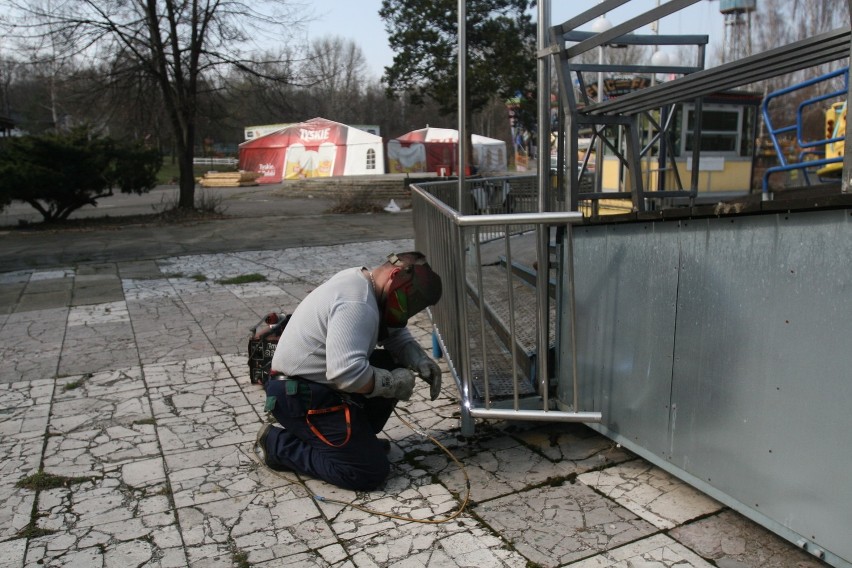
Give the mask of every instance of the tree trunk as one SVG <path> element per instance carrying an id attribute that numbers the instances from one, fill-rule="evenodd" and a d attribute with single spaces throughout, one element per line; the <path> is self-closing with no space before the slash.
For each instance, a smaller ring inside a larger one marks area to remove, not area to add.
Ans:
<path id="1" fill-rule="evenodd" d="M 187 148 L 182 148 L 178 154 L 179 178 L 179 195 L 178 208 L 187 210 L 194 209 L 194 203 L 195 181 L 193 163 L 194 153 L 191 145 Z"/>
<path id="2" fill-rule="evenodd" d="M 195 205 L 194 201 L 195 185 L 195 181 L 193 164 L 194 158 L 194 129 L 191 123 L 194 118 L 189 116 L 179 128 L 180 136 L 177 140 L 177 155 L 179 171 L 179 196 L 178 209 L 189 210 L 194 209 Z"/>

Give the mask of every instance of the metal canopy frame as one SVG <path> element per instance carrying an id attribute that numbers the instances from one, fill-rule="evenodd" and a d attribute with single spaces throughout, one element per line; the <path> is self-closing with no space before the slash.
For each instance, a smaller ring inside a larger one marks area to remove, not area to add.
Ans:
<path id="1" fill-rule="evenodd" d="M 783 74 L 838 60 L 850 56 L 850 28 L 846 27 L 827 32 L 771 50 L 709 69 L 703 69 L 708 36 L 641 35 L 630 33 L 635 29 L 689 6 L 698 0 L 673 0 L 603 32 L 584 32 L 576 29 L 630 0 L 606 0 L 579 15 L 549 29 L 550 45 L 539 50 L 539 58 L 554 57 L 560 93 L 560 140 L 558 158 L 559 180 L 567 170 L 567 191 L 570 210 L 577 210 L 581 199 L 596 202 L 601 199 L 631 198 L 634 211 L 643 211 L 655 205 L 655 200 L 672 197 L 689 197 L 692 201 L 697 195 L 700 158 L 701 114 L 703 97 Z M 621 65 L 585 63 L 577 61 L 577 57 L 593 49 L 621 45 L 693 45 L 697 47 L 696 65 Z M 583 72 L 662 73 L 681 75 L 674 79 L 604 101 L 591 101 L 586 93 Z M 577 154 L 581 129 L 592 129 L 592 146 L 600 139 L 599 152 L 605 146 L 614 153 L 622 167 L 630 173 L 628 184 L 616 191 L 602 191 L 602 156 L 597 157 L 594 191 L 580 193 L 581 181 L 586 174 L 591 150 L 581 160 Z M 693 100 L 698 119 L 693 127 L 692 171 L 688 186 L 681 180 L 675 163 L 672 119 L 676 104 Z M 645 187 L 641 161 L 654 154 L 657 173 L 671 172 L 675 187 L 666 189 L 666 175 L 658 175 L 656 187 Z M 655 132 L 643 143 L 641 135 L 648 126 Z M 581 96 L 579 101 L 574 91 L 575 77 L 580 87 Z M 619 135 L 625 142 L 623 152 L 617 145 Z"/>

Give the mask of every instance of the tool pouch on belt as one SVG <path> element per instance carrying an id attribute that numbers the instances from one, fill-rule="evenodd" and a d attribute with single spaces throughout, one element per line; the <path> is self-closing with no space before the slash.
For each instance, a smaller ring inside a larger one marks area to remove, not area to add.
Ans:
<path id="1" fill-rule="evenodd" d="M 257 324 L 251 328 L 248 343 L 248 360 L 249 374 L 251 383 L 265 385 L 269 378 L 272 358 L 281 333 L 286 326 L 291 316 L 287 314 L 273 313 L 268 314 Z"/>
<path id="2" fill-rule="evenodd" d="M 304 419 L 305 424 L 314 436 L 330 447 L 339 448 L 344 446 L 349 442 L 352 432 L 350 402 L 349 396 L 326 386 L 300 378 L 276 376 L 267 388 L 267 410 L 272 411 L 277 408 L 289 419 L 298 420 Z"/>

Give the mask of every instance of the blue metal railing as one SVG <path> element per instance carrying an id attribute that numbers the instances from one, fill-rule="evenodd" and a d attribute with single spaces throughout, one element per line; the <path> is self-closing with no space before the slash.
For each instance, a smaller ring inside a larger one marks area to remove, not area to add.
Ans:
<path id="1" fill-rule="evenodd" d="M 844 161 L 842 156 L 832 158 L 801 161 L 804 155 L 812 155 L 817 152 L 808 149 L 820 147 L 845 139 L 845 136 L 833 137 L 807 141 L 802 139 L 803 125 L 803 109 L 826 100 L 848 96 L 849 68 L 846 67 L 809 80 L 768 94 L 765 98 L 762 105 L 762 112 L 765 123 L 781 165 L 769 168 L 764 173 L 762 186 L 763 200 L 769 200 L 769 177 L 775 173 L 802 170 L 807 184 L 810 183 L 807 173 L 807 168 L 814 168 Z M 843 88 L 815 97 L 804 100 L 798 105 L 795 123 L 775 128 L 772 124 L 768 109 L 771 102 L 776 99 L 794 92 L 838 77 L 843 77 Z M 795 163 L 788 163 L 778 139 L 778 135 L 795 133 L 798 145 L 805 150 L 799 154 L 800 161 Z M 825 155 L 819 151 L 818 155 Z"/>

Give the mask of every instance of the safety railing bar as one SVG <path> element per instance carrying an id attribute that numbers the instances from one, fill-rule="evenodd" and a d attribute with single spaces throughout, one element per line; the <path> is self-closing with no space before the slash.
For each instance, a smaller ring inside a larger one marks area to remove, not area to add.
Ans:
<path id="1" fill-rule="evenodd" d="M 522 394 L 517 341 L 510 341 L 512 387 L 511 399 L 502 399 L 505 403 L 492 401 L 491 375 L 492 358 L 486 345 L 485 304 L 481 241 L 482 234 L 502 234 L 510 266 L 512 261 L 512 228 L 523 227 L 531 229 L 537 227 L 538 241 L 549 234 L 550 227 L 578 223 L 584 220 L 580 212 L 547 212 L 476 215 L 461 215 L 440 198 L 452 199 L 452 195 L 443 196 L 443 190 L 435 190 L 436 196 L 412 185 L 413 201 L 417 211 L 424 207 L 421 223 L 414 222 L 416 230 L 427 218 L 433 229 L 444 235 L 434 252 L 442 256 L 439 266 L 450 274 L 455 290 L 448 297 L 449 302 L 436 305 L 436 329 L 447 328 L 436 336 L 447 357 L 447 362 L 460 391 L 462 428 L 472 434 L 473 417 L 503 418 L 515 420 L 539 420 L 597 422 L 601 413 L 575 413 L 552 410 L 547 389 L 549 385 L 548 369 L 540 367 L 536 383 L 544 388 L 535 397 Z M 516 305 L 511 274 L 507 274 L 509 336 L 514 337 L 518 331 L 515 311 Z M 479 334 L 482 340 L 476 352 L 468 339 L 476 318 L 469 311 L 479 305 Z M 539 358 L 546 358 L 549 350 L 548 337 L 538 329 L 535 349 Z M 537 255 L 539 264 L 547 276 L 549 264 L 549 250 L 546 243 L 539 242 Z M 476 304 L 469 301 L 467 285 L 468 281 L 477 283 L 479 290 Z M 549 311 L 542 315 L 543 306 L 537 306 L 537 326 L 548 326 Z M 483 375 L 483 392 L 475 391 L 479 384 L 473 374 L 474 365 Z M 499 230 L 481 230 L 487 227 L 499 227 Z M 542 302 L 538 291 L 536 304 Z M 575 393 L 575 411 L 578 403 Z"/>
<path id="2" fill-rule="evenodd" d="M 801 147 L 812 147 L 838 141 L 844 138 L 834 138 L 826 140 L 803 141 L 801 137 L 802 126 L 801 121 L 801 112 L 803 107 L 824 100 L 844 95 L 848 90 L 848 66 L 791 86 L 775 91 L 766 95 L 761 105 L 761 113 L 780 162 L 782 166 L 788 166 L 787 161 L 777 139 L 777 135 L 789 132 L 796 132 L 796 139 Z M 777 127 L 773 127 L 769 109 L 770 104 L 776 99 L 806 88 L 843 75 L 845 89 L 836 91 L 811 99 L 803 101 L 797 109 L 796 122 L 792 124 Z"/>
<path id="3" fill-rule="evenodd" d="M 482 368 L 484 388 L 484 397 L 486 408 L 490 408 L 491 402 L 488 366 L 488 350 L 486 346 L 485 311 L 482 266 L 479 225 L 474 228 L 474 240 L 475 258 L 477 281 L 477 304 L 479 315 L 480 349 L 482 358 Z M 465 326 L 469 322 L 465 322 Z"/>
<path id="4" fill-rule="evenodd" d="M 467 278 L 464 259 L 465 257 L 465 245 L 462 233 L 462 229 L 456 225 L 453 232 L 457 249 L 455 254 L 452 258 L 457 259 L 456 263 L 459 269 L 458 271 L 456 297 L 457 302 L 458 316 L 464 324 L 466 329 L 468 318 L 467 309 L 466 286 Z M 470 348 L 468 342 L 459 338 L 459 346 L 462 358 L 462 368 L 466 391 L 469 397 L 473 391 L 472 385 Z"/>
<path id="5" fill-rule="evenodd" d="M 497 409 L 469 408 L 469 415 L 475 418 L 493 419 L 516 420 L 557 422 L 572 422 L 595 423 L 601 422 L 603 415 L 599 412 L 583 411 L 579 412 L 548 410 L 541 411 L 535 410 L 511 410 Z"/>
<path id="6" fill-rule="evenodd" d="M 509 311 L 509 323 L 511 342 L 512 379 L 513 385 L 513 405 L 515 410 L 519 410 L 519 388 L 517 368 L 517 342 L 513 339 L 516 337 L 515 324 L 514 294 L 512 281 L 513 277 L 512 265 L 511 246 L 509 235 L 509 228 L 507 224 L 504 231 L 505 252 L 506 256 L 507 288 Z"/>
<path id="7" fill-rule="evenodd" d="M 771 167 L 766 170 L 763 177 L 763 192 L 764 196 L 768 196 L 769 190 L 768 180 L 771 175 L 780 172 L 786 172 L 801 169 L 813 168 L 830 164 L 842 162 L 844 158 L 840 155 L 839 157 L 826 159 L 812 160 L 788 165 Z"/>
<path id="8" fill-rule="evenodd" d="M 566 252 L 565 257 L 569 261 L 566 264 L 568 291 L 568 299 L 570 314 L 570 337 L 571 365 L 573 396 L 573 407 L 576 412 L 579 407 L 579 384 L 577 358 L 576 325 L 577 320 L 576 315 L 574 259 L 573 227 L 569 226 L 566 229 Z"/>
<path id="9" fill-rule="evenodd" d="M 469 215 L 459 216 L 455 218 L 455 222 L 462 227 L 479 225 L 484 226 L 513 225 L 523 224 L 536 225 L 553 225 L 565 223 L 580 223 L 584 220 L 582 214 L 578 212 L 544 212 L 542 213 L 518 213 L 475 215 Z"/>
<path id="10" fill-rule="evenodd" d="M 536 255 L 538 264 L 536 284 L 536 342 L 537 346 L 536 353 L 536 371 L 543 408 L 549 408 L 549 367 L 548 363 L 549 347 L 549 276 L 550 266 L 549 255 L 549 227 L 545 225 L 538 225 L 536 233 Z"/>

